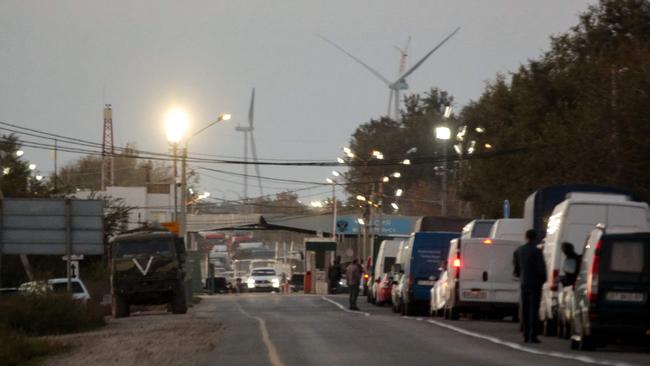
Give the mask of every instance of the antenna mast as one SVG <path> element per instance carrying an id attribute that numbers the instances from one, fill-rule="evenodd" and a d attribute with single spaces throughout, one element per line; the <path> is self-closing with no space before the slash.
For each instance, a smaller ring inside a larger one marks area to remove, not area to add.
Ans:
<path id="1" fill-rule="evenodd" d="M 110 104 L 105 104 L 103 112 L 104 117 L 103 126 L 102 153 L 101 187 L 101 191 L 105 191 L 107 186 L 114 186 L 114 162 L 113 158 L 114 154 L 113 133 L 112 108 Z"/>

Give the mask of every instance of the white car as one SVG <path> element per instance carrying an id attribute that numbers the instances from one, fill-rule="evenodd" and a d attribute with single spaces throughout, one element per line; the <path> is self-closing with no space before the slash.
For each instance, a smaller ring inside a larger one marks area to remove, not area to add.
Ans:
<path id="1" fill-rule="evenodd" d="M 266 267 L 264 268 L 257 268 L 252 270 L 249 275 L 246 282 L 247 289 L 252 292 L 257 291 L 276 291 L 276 292 L 280 290 L 280 277 L 274 268 Z"/>
<path id="2" fill-rule="evenodd" d="M 431 294 L 430 313 L 433 316 L 442 316 L 446 306 L 446 302 L 449 298 L 449 284 L 448 271 L 444 270 L 441 274 L 439 278 L 434 285 L 431 290 Z"/>
<path id="3" fill-rule="evenodd" d="M 27 294 L 41 294 L 50 291 L 57 293 L 63 293 L 67 291 L 67 278 L 55 278 L 47 280 L 47 282 L 41 281 L 28 282 L 20 285 L 19 290 Z M 74 300 L 78 300 L 85 303 L 91 298 L 89 293 L 81 280 L 77 278 L 71 278 L 71 284 L 72 296 Z"/>

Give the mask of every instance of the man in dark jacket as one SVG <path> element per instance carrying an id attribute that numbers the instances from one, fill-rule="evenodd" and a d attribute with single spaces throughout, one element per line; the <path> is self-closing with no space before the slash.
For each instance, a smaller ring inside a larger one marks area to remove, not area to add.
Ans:
<path id="1" fill-rule="evenodd" d="M 543 285 L 546 281 L 546 269 L 544 259 L 541 250 L 537 248 L 537 234 L 535 230 L 529 230 L 525 233 L 527 242 L 516 250 L 514 254 L 514 275 L 520 278 L 522 316 L 524 339 L 525 342 L 540 343 L 538 338 L 539 310 L 541 298 L 541 290 Z"/>
<path id="2" fill-rule="evenodd" d="M 362 269 L 357 260 L 358 259 L 354 259 L 352 263 L 347 266 L 346 271 L 347 282 L 349 287 L 350 294 L 349 301 L 349 305 L 351 310 L 360 310 L 357 306 L 357 299 L 359 292 L 360 282 L 362 273 Z"/>
<path id="3" fill-rule="evenodd" d="M 336 293 L 341 276 L 341 271 L 340 256 L 337 256 L 332 266 L 329 267 L 328 273 L 328 277 L 330 284 L 330 293 Z"/>

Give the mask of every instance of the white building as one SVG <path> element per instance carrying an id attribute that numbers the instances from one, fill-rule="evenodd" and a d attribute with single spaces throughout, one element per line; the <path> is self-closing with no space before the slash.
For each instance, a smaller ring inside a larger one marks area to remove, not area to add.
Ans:
<path id="1" fill-rule="evenodd" d="M 109 186 L 106 191 L 100 191 L 94 192 L 96 196 L 107 196 L 118 199 L 122 199 L 125 205 L 132 208 L 129 215 L 128 225 L 127 229 L 133 229 L 138 227 L 145 223 L 159 222 L 159 223 L 172 221 L 174 209 L 173 192 L 173 184 L 149 184 L 145 187 L 131 187 Z M 80 198 L 88 198 L 92 192 L 88 190 L 84 190 L 76 192 L 75 197 Z M 180 202 L 180 198 L 177 202 Z"/>

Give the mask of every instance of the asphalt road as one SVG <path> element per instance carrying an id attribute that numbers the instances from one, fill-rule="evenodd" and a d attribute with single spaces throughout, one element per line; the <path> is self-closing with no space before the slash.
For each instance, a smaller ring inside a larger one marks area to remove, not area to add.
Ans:
<path id="1" fill-rule="evenodd" d="M 649 348 L 633 349 L 609 348 L 599 352 L 586 352 L 570 351 L 566 340 L 542 338 L 542 345 L 523 345 L 517 332 L 518 326 L 508 322 L 463 320 L 454 322 L 431 318 L 404 318 L 392 313 L 388 307 L 380 308 L 367 304 L 360 298 L 361 312 L 350 312 L 345 308 L 346 296 L 333 296 L 261 294 L 243 294 L 206 297 L 201 308 L 205 316 L 214 317 L 225 325 L 222 336 L 216 347 L 208 356 L 205 365 L 271 365 L 275 366 L 290 365 L 410 365 L 584 365 L 605 365 L 650 364 L 650 352 Z"/>

